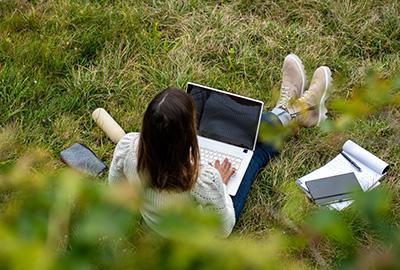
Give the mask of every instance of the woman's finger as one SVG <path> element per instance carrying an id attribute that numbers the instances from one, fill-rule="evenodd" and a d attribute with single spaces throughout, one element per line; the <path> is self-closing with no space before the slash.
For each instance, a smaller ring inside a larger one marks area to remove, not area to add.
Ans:
<path id="1" fill-rule="evenodd" d="M 223 166 L 225 173 L 229 173 L 228 172 L 231 166 L 231 163 L 225 158 L 223 162 Z"/>
<path id="2" fill-rule="evenodd" d="M 237 171 L 233 168 L 229 171 L 228 178 L 228 179 Z"/>
<path id="3" fill-rule="evenodd" d="M 219 169 L 221 166 L 220 162 L 221 161 L 217 160 L 215 162 L 215 166 L 214 164 L 215 168 Z"/>
<path id="4" fill-rule="evenodd" d="M 223 166 L 226 167 L 230 167 L 230 163 L 231 164 L 227 158 L 225 158 L 223 162 Z"/>

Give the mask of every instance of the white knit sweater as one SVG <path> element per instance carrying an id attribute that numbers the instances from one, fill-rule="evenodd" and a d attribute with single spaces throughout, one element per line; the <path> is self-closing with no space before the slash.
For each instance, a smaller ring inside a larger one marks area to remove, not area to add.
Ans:
<path id="1" fill-rule="evenodd" d="M 154 230 L 160 232 L 157 227 L 161 215 L 164 209 L 174 203 L 182 201 L 183 202 L 194 198 L 200 205 L 214 209 L 221 217 L 223 226 L 222 231 L 222 236 L 227 237 L 231 232 L 235 223 L 235 215 L 232 201 L 218 171 L 210 165 L 201 166 L 199 176 L 195 185 L 190 191 L 184 192 L 158 191 L 154 189 L 146 188 L 144 191 L 144 203 L 141 209 L 141 213 L 147 225 Z M 137 173 L 137 154 L 136 152 L 139 139 L 139 133 L 128 133 L 119 141 L 115 149 L 109 173 L 109 182 L 110 184 L 123 180 L 127 180 L 130 184 L 140 185 L 139 177 Z"/>

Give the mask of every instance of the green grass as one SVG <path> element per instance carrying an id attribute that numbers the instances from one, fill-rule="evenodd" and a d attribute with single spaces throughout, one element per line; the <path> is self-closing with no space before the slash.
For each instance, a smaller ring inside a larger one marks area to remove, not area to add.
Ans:
<path id="1" fill-rule="evenodd" d="M 0 165 L 4 170 L 26 152 L 36 148 L 47 149 L 51 154 L 48 168 L 58 168 L 63 166 L 58 160 L 58 153 L 73 142 L 80 141 L 89 146 L 109 165 L 115 145 L 91 121 L 91 112 L 98 107 L 104 107 L 128 131 L 138 131 L 146 105 L 157 92 L 169 86 L 185 87 L 188 80 L 263 100 L 268 108 L 274 105 L 280 85 L 282 61 L 287 54 L 293 52 L 302 58 L 310 81 L 314 69 L 321 65 L 331 66 L 335 83 L 331 98 L 348 100 L 354 95 L 354 89 L 364 86 L 367 72 L 372 69 L 382 78 L 392 78 L 400 72 L 400 3 L 396 1 L 244 1 L 137 1 L 0 1 L 0 106 L 1 140 Z M 294 184 L 294 180 L 325 163 L 335 155 L 345 140 L 352 139 L 391 164 L 393 169 L 385 178 L 384 185 L 398 194 L 400 190 L 396 168 L 400 168 L 400 108 L 393 105 L 381 108 L 366 118 L 357 121 L 348 129 L 325 134 L 318 128 L 297 130 L 285 145 L 281 155 L 262 171 L 256 181 L 235 232 L 257 239 L 263 239 L 278 227 L 290 233 L 302 224 L 305 214 L 314 210 Z M 318 264 L 334 264 L 335 258 L 346 258 L 346 251 L 334 243 L 321 242 L 315 250 L 302 256 Z M 357 245 L 373 247 L 380 241 L 350 212 L 344 212 L 344 216 L 357 232 Z M 388 219 L 397 226 L 399 222 L 400 197 L 396 195 L 394 207 Z M 331 118 L 339 117 L 338 112 L 331 106 Z"/>

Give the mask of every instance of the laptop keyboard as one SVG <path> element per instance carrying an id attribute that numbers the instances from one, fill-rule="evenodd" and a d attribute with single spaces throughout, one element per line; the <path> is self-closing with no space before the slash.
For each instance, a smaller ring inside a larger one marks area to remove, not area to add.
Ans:
<path id="1" fill-rule="evenodd" d="M 231 164 L 232 164 L 233 168 L 238 169 L 239 169 L 240 166 L 242 161 L 242 158 L 224 153 L 220 152 L 210 149 L 202 147 L 201 146 L 200 151 L 201 163 L 206 164 L 210 163 L 214 166 L 215 161 L 219 159 L 221 164 L 226 157 Z"/>

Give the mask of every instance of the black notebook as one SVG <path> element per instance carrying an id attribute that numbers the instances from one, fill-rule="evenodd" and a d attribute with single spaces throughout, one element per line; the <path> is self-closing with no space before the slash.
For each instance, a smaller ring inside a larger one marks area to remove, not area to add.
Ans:
<path id="1" fill-rule="evenodd" d="M 317 204 L 322 205 L 349 200 L 351 197 L 352 193 L 362 191 L 361 187 L 355 175 L 351 171 L 351 173 L 342 174 L 324 178 L 312 180 L 305 183 L 312 198 Z"/>

